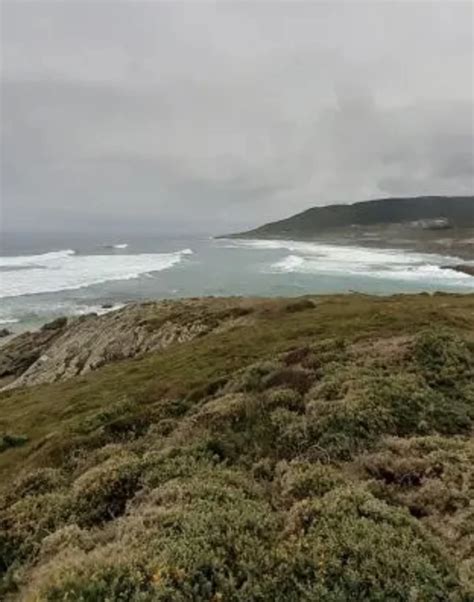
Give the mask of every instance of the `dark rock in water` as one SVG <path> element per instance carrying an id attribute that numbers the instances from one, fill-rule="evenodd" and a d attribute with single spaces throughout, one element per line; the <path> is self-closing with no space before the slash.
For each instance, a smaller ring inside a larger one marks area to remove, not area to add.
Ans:
<path id="1" fill-rule="evenodd" d="M 58 330 L 63 328 L 67 325 L 68 319 L 65 317 L 60 317 L 48 323 L 47 323 L 42 326 L 42 330 Z"/>
<path id="2" fill-rule="evenodd" d="M 101 308 L 104 309 L 111 309 L 115 306 L 111 303 L 105 303 L 101 305 Z"/>
<path id="3" fill-rule="evenodd" d="M 444 269 L 448 269 L 467 274 L 471 276 L 474 276 L 474 264 L 469 264 L 465 265 L 463 264 L 459 264 L 461 265 L 448 266 L 444 266 L 443 265 Z"/>
<path id="4" fill-rule="evenodd" d="M 6 337 L 14 333 L 7 328 L 1 328 L 0 331 L 0 338 Z"/>
<path id="5" fill-rule="evenodd" d="M 79 323 L 90 319 L 98 316 L 99 315 L 95 312 L 89 312 L 91 313 L 84 314 L 77 317 L 74 320 Z"/>

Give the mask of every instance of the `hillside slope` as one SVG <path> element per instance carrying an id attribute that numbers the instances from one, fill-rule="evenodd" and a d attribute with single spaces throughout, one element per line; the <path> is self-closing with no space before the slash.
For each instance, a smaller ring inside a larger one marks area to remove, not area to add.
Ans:
<path id="1" fill-rule="evenodd" d="M 0 392 L 0 555 L 0 599 L 31 601 L 98 600 L 163 601 L 353 601 L 408 600 L 468 601 L 474 598 L 474 446 L 474 294 L 375 298 L 359 295 L 264 300 L 225 299 L 225 318 L 216 326 L 215 314 L 224 310 L 213 299 L 188 302 L 200 306 L 194 319 L 215 325 L 197 338 L 185 339 L 133 359 L 114 360 L 93 371 L 61 381 Z M 167 317 L 182 313 L 185 302 L 169 304 Z"/>
<path id="2" fill-rule="evenodd" d="M 427 226 L 430 220 L 445 219 L 451 227 L 458 228 L 474 227 L 474 196 L 463 197 L 447 196 L 427 196 L 425 197 L 399 198 L 390 198 L 373 200 L 346 205 L 333 205 L 311 208 L 303 212 L 282 220 L 266 224 L 250 231 L 232 235 L 240 237 L 269 237 L 273 236 L 302 237 L 307 237 L 328 231 L 356 226 L 369 226 L 385 224 L 395 224 L 415 222 L 422 220 L 428 220 Z"/>

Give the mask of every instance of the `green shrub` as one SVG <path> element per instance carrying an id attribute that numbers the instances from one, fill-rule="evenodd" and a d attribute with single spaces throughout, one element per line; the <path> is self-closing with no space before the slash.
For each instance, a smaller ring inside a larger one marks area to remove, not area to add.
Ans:
<path id="1" fill-rule="evenodd" d="M 330 369 L 334 365 L 344 366 L 349 358 L 349 350 L 348 345 L 345 339 L 337 336 L 336 338 L 324 339 L 310 347 L 310 352 L 306 358 L 301 361 L 302 366 L 311 369 L 319 369 L 322 374 Z"/>
<path id="2" fill-rule="evenodd" d="M 186 447 L 168 448 L 161 451 L 157 451 L 145 453 L 141 461 L 141 482 L 145 488 L 155 488 L 162 485 L 171 479 L 182 478 L 188 478 L 205 469 L 212 469 L 216 463 L 213 460 L 213 455 L 206 446 L 207 441 L 199 441 L 196 445 Z"/>
<path id="3" fill-rule="evenodd" d="M 263 593 L 272 587 L 272 544 L 281 526 L 279 517 L 261 497 L 261 489 L 243 473 L 229 470 L 215 469 L 186 480 L 170 481 L 143 500 L 143 504 L 135 508 L 125 521 L 124 528 L 127 532 L 127 542 L 140 541 L 145 533 L 150 539 L 145 552 L 151 568 L 155 600 L 212 600 L 214 595 L 219 599 L 241 600 L 264 599 Z M 150 538 L 150 526 L 154 533 Z M 262 596 L 256 595 L 261 590 Z M 266 599 L 273 599 L 271 594 Z"/>
<path id="4" fill-rule="evenodd" d="M 228 383 L 224 388 L 224 391 L 231 392 L 247 392 L 258 391 L 264 388 L 263 381 L 265 377 L 279 369 L 281 365 L 277 362 L 271 361 L 264 361 L 251 365 L 240 372 L 232 379 Z"/>
<path id="5" fill-rule="evenodd" d="M 127 501 L 137 492 L 140 473 L 140 464 L 138 458 L 132 454 L 111 458 L 86 472 L 75 480 L 72 485 L 71 496 L 78 524 L 87 526 L 111 520 L 123 514 Z"/>
<path id="6" fill-rule="evenodd" d="M 16 435 L 10 434 L 4 433 L 6 434 L 0 435 L 0 453 L 10 448 L 22 446 L 26 444 L 28 440 L 28 437 L 24 435 Z"/>
<path id="7" fill-rule="evenodd" d="M 254 479 L 258 481 L 272 481 L 274 477 L 275 469 L 275 462 L 269 458 L 263 458 L 252 465 L 251 473 Z"/>
<path id="8" fill-rule="evenodd" d="M 426 386 L 416 375 L 404 374 L 392 375 L 394 376 L 378 377 L 367 381 L 365 396 L 376 403 L 390 411 L 393 422 L 394 433 L 399 435 L 424 434 L 435 432 L 452 434 L 469 432 L 474 419 L 474 410 L 462 398 L 454 399 L 446 395 L 441 391 Z"/>
<path id="9" fill-rule="evenodd" d="M 398 505 L 404 505 L 414 516 L 421 517 L 433 516 L 434 520 L 430 525 L 436 529 L 441 525 L 446 524 L 446 516 L 452 517 L 460 517 L 470 505 L 472 485 L 474 481 L 474 443 L 470 440 L 454 440 L 438 437 L 418 437 L 406 440 L 397 438 L 386 439 L 377 451 L 359 458 L 358 463 L 372 481 L 372 490 L 380 497 Z M 457 518 L 449 525 L 449 530 L 458 544 L 463 539 Z"/>
<path id="10" fill-rule="evenodd" d="M 330 455 L 343 459 L 348 459 L 356 453 L 372 447 L 382 434 L 394 434 L 403 436 L 433 433 L 460 434 L 469 432 L 474 422 L 474 410 L 466 399 L 461 397 L 453 398 L 427 385 L 419 375 L 407 373 L 386 374 L 377 370 L 360 372 L 358 380 L 353 379 L 353 372 L 343 371 L 339 376 L 331 375 L 325 378 L 307 394 L 310 400 L 307 404 L 308 426 L 311 439 L 327 450 Z"/>
<path id="11" fill-rule="evenodd" d="M 285 500 L 295 501 L 313 497 L 321 496 L 338 486 L 342 485 L 344 481 L 341 475 L 335 468 L 318 462 L 312 463 L 297 461 L 293 461 L 289 463 L 284 462 L 279 463 L 276 468 L 276 472 L 282 495 Z"/>
<path id="12" fill-rule="evenodd" d="M 297 369 L 293 367 L 284 367 L 267 374 L 262 380 L 262 384 L 263 388 L 282 387 L 293 389 L 302 395 L 306 393 L 310 389 L 315 377 L 311 371 L 301 369 Z"/>
<path id="13" fill-rule="evenodd" d="M 311 352 L 310 348 L 307 346 L 293 349 L 285 354 L 283 358 L 284 365 L 290 366 L 296 364 L 301 364 L 305 360 L 307 360 Z"/>
<path id="14" fill-rule="evenodd" d="M 378 601 L 385 600 L 461 600 L 462 590 L 455 567 L 427 532 L 404 512 L 392 508 L 374 498 L 362 489 L 340 488 L 331 491 L 319 499 L 305 500 L 295 505 L 290 514 L 287 526 L 287 535 L 298 534 L 298 539 L 290 539 L 287 555 L 290 559 L 288 569 L 294 574 L 304 576 L 301 599 Z"/>
<path id="15" fill-rule="evenodd" d="M 53 492 L 39 495 L 30 495 L 2 509 L 0 513 L 0 574 L 6 571 L 15 563 L 23 560 L 35 552 L 39 547 L 40 543 L 45 536 L 53 532 L 67 521 L 71 511 L 70 499 L 64 494 Z"/>
<path id="16" fill-rule="evenodd" d="M 304 452 L 310 444 L 307 420 L 305 416 L 289 410 L 285 408 L 276 408 L 270 415 L 270 421 L 274 433 L 273 440 L 273 447 L 278 458 L 291 458 Z"/>
<path id="17" fill-rule="evenodd" d="M 39 556 L 43 562 L 46 560 L 63 553 L 66 550 L 74 548 L 75 550 L 92 551 L 97 544 L 97 538 L 88 530 L 82 529 L 75 524 L 70 524 L 58 529 L 44 538 L 41 543 L 41 547 L 39 552 Z"/>
<path id="18" fill-rule="evenodd" d="M 331 401 L 315 399 L 307 405 L 309 439 L 325 450 L 330 458 L 350 459 L 354 454 L 372 446 L 381 434 L 391 430 L 392 418 L 389 409 L 380 404 L 376 400 L 368 398 L 363 395 L 355 396 L 344 399 Z"/>
<path id="19" fill-rule="evenodd" d="M 128 450 L 124 442 L 120 443 L 106 443 L 101 447 L 94 449 L 80 449 L 69 459 L 68 466 L 71 469 L 73 476 L 78 476 L 84 473 L 90 469 L 114 457 L 123 456 L 128 454 Z"/>
<path id="20" fill-rule="evenodd" d="M 14 480 L 8 491 L 8 501 L 16 500 L 29 495 L 39 495 L 51 492 L 65 486 L 67 482 L 65 476 L 61 470 L 53 468 L 38 468 L 38 469 L 28 472 L 22 474 Z"/>
<path id="21" fill-rule="evenodd" d="M 301 394 L 293 389 L 284 387 L 286 388 L 278 388 L 267 391 L 263 394 L 265 408 L 271 409 L 280 407 L 295 411 L 304 411 L 304 401 Z"/>
<path id="22" fill-rule="evenodd" d="M 202 386 L 196 388 L 189 392 L 185 399 L 191 404 L 195 403 L 207 397 L 215 395 L 223 389 L 227 383 L 227 378 L 222 377 L 211 381 Z"/>
<path id="23" fill-rule="evenodd" d="M 298 300 L 287 303 L 284 308 L 284 311 L 288 313 L 294 313 L 309 310 L 315 308 L 315 304 L 311 299 L 302 299 Z"/>
<path id="24" fill-rule="evenodd" d="M 119 551 L 115 549 L 99 549 L 89 555 L 77 549 L 72 549 L 66 554 L 45 565 L 45 570 L 35 574 L 30 585 L 23 598 L 27 602 L 63 602 L 67 600 L 73 600 L 79 602 L 111 601 L 150 602 L 154 599 L 151 595 L 152 587 L 151 577 L 141 563 L 125 550 Z"/>
<path id="25" fill-rule="evenodd" d="M 131 400 L 127 398 L 109 406 L 107 408 L 85 418 L 77 425 L 75 431 L 79 433 L 101 433 L 103 441 L 114 441 L 122 439 L 128 439 L 139 436 L 145 433 L 151 421 L 150 413 L 146 409 L 142 409 L 135 403 Z"/>
<path id="26" fill-rule="evenodd" d="M 417 336 L 414 346 L 414 357 L 423 374 L 430 385 L 454 387 L 464 378 L 473 378 L 473 354 L 469 347 L 461 338 L 447 330 L 439 329 L 435 330 L 428 330 Z"/>
<path id="27" fill-rule="evenodd" d="M 229 394 L 218 397 L 207 402 L 190 415 L 193 424 L 198 424 L 205 427 L 221 428 L 225 426 L 237 425 L 251 415 L 255 409 L 254 404 L 254 399 L 248 395 L 243 393 L 237 393 L 235 394 Z"/>

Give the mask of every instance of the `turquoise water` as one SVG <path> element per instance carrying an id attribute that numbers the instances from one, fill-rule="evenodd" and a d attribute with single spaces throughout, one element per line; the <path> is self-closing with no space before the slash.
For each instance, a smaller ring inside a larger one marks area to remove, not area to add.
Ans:
<path id="1" fill-rule="evenodd" d="M 386 249 L 371 249 L 353 246 L 287 241 L 259 241 L 215 240 L 209 237 L 132 236 L 52 235 L 34 236 L 16 235 L 4 241 L 0 259 L 0 323 L 18 331 L 36 326 L 60 315 L 75 315 L 106 311 L 103 304 L 115 307 L 133 301 L 150 299 L 218 295 L 294 296 L 309 293 L 337 293 L 353 291 L 376 294 L 406 293 L 427 291 L 474 292 L 473 278 L 440 267 L 461 262 L 451 257 Z"/>

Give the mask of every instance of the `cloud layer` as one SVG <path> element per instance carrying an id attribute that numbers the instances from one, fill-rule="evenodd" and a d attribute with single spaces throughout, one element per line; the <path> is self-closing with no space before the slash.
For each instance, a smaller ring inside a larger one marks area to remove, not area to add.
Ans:
<path id="1" fill-rule="evenodd" d="M 310 206 L 382 196 L 418 194 L 473 194 L 473 59 L 472 4 L 456 2 L 420 3 L 221 3 L 217 4 L 142 2 L 3 2 L 2 137 L 2 197 L 4 226 L 12 229 L 45 228 L 138 228 L 218 230 L 249 226 L 290 214 Z"/>

